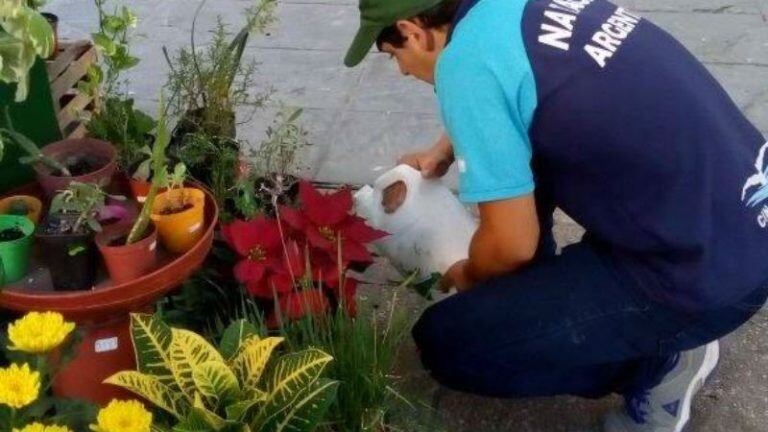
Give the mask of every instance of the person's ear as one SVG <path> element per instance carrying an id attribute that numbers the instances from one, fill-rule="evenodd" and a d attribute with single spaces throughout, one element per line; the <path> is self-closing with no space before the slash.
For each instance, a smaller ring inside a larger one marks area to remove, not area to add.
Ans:
<path id="1" fill-rule="evenodd" d="M 407 39 L 406 44 L 413 43 L 421 49 L 424 50 L 429 50 L 428 43 L 427 31 L 416 23 L 408 20 L 397 20 L 396 26 L 400 33 Z"/>

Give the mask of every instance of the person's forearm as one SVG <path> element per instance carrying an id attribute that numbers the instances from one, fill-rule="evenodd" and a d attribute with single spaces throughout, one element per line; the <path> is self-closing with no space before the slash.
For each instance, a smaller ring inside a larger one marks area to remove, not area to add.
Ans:
<path id="1" fill-rule="evenodd" d="M 472 241 L 472 247 L 470 248 L 469 259 L 466 266 L 466 278 L 474 284 L 517 270 L 531 261 L 532 255 L 522 251 L 518 254 L 514 250 L 511 254 L 509 250 L 502 250 L 492 247 L 482 246 L 493 241 L 485 237 L 484 233 L 478 231 Z"/>
<path id="2" fill-rule="evenodd" d="M 530 262 L 536 253 L 540 234 L 540 230 L 531 198 L 523 198 L 516 207 L 509 207 L 496 211 L 497 215 L 491 217 L 488 210 L 488 204 L 480 204 L 481 221 L 480 226 L 473 236 L 469 251 L 469 259 L 466 266 L 467 277 L 474 283 L 480 282 L 517 270 Z"/>

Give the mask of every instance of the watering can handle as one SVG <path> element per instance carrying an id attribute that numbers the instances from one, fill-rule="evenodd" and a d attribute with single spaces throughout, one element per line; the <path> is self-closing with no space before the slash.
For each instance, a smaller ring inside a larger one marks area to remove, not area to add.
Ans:
<path id="1" fill-rule="evenodd" d="M 404 199 L 398 208 L 410 208 L 412 200 L 419 195 L 421 187 L 424 181 L 422 174 L 417 170 L 408 165 L 401 164 L 379 177 L 375 182 L 374 188 L 380 193 L 383 193 L 388 187 L 400 181 L 404 182 L 406 189 L 406 194 Z M 382 201 L 379 205 L 383 205 Z"/>
<path id="2" fill-rule="evenodd" d="M 409 197 L 413 195 L 418 189 L 424 180 L 422 175 L 420 172 L 408 165 L 401 164 L 379 177 L 375 182 L 375 189 L 380 190 L 384 190 L 389 186 L 399 181 L 403 181 L 407 188 L 407 196 Z"/>

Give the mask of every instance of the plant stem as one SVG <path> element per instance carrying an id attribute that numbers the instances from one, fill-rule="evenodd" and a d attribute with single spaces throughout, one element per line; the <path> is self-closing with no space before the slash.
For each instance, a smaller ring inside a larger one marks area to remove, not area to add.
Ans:
<path id="1" fill-rule="evenodd" d="M 198 75 L 198 81 L 202 81 L 202 73 L 199 64 L 197 56 L 195 37 L 196 27 L 197 20 L 202 9 L 206 2 L 206 0 L 202 0 L 195 13 L 192 23 L 190 42 L 191 42 L 191 54 L 194 66 Z M 203 106 L 207 106 L 206 96 L 205 92 L 201 92 L 201 96 L 203 101 Z"/>

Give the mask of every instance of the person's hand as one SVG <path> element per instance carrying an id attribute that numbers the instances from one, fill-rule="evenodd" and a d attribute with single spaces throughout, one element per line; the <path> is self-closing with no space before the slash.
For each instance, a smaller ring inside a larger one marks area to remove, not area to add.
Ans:
<path id="1" fill-rule="evenodd" d="M 436 144 L 427 150 L 406 154 L 399 158 L 398 164 L 406 164 L 420 171 L 425 178 L 436 178 L 444 176 L 447 172 L 454 160 L 454 157 L 451 144 L 447 137 L 443 135 Z"/>
<path id="2" fill-rule="evenodd" d="M 451 288 L 455 287 L 458 292 L 466 291 L 472 287 L 472 282 L 467 273 L 468 260 L 465 259 L 457 262 L 451 266 L 447 272 L 443 276 L 439 284 L 439 289 L 444 292 L 449 292 Z"/>

